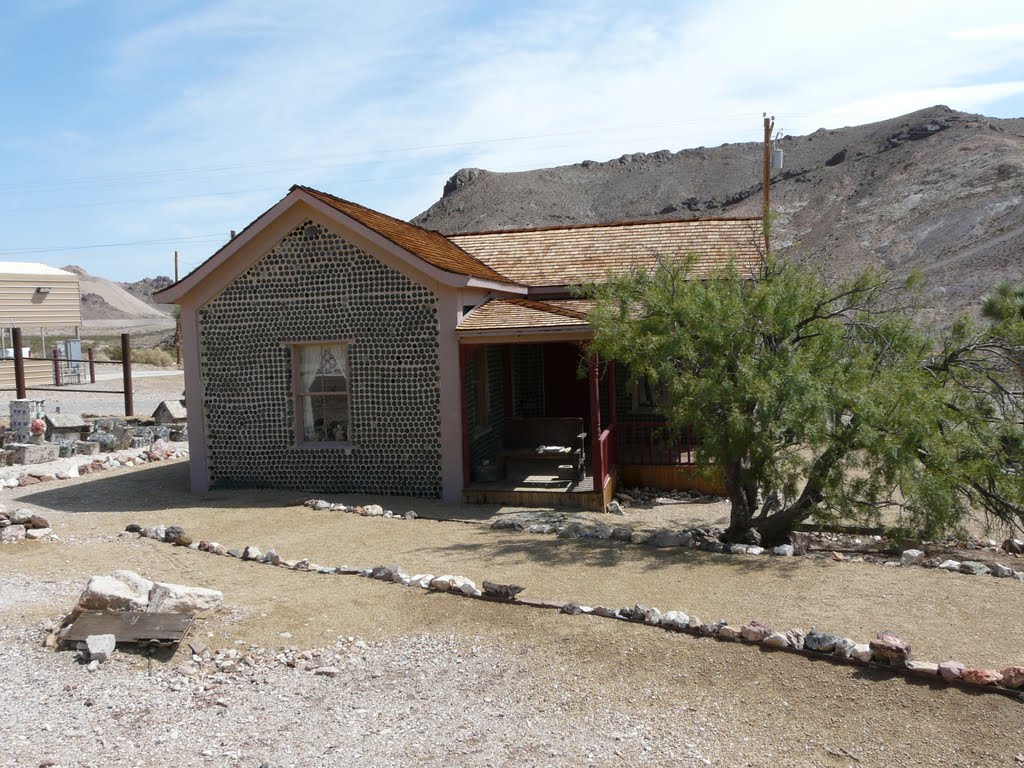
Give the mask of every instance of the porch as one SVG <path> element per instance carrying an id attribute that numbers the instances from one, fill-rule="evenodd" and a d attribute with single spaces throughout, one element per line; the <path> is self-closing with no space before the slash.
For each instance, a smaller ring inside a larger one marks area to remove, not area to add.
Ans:
<path id="1" fill-rule="evenodd" d="M 546 330 L 532 328 L 492 335 L 460 333 L 460 367 L 462 379 L 463 498 L 466 503 L 496 503 L 504 505 L 566 507 L 603 510 L 612 499 L 618 484 L 715 491 L 694 472 L 695 444 L 689 432 L 673 432 L 656 413 L 651 393 L 630 384 L 628 373 L 618 365 L 587 355 L 588 332 L 580 313 L 577 328 L 565 328 L 565 322 L 578 319 L 561 315 L 562 327 Z M 558 437 L 536 440 L 537 461 L 523 460 L 522 451 L 509 451 L 509 431 L 525 420 L 559 425 Z M 568 459 L 575 452 L 562 425 L 567 420 L 577 420 L 582 439 L 580 467 Z M 539 312 L 540 302 L 520 302 L 529 312 Z M 564 300 L 555 309 L 574 311 Z"/>

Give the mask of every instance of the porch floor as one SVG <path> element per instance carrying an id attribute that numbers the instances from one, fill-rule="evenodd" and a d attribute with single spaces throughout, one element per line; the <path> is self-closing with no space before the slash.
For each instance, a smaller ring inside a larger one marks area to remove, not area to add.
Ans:
<path id="1" fill-rule="evenodd" d="M 543 507 L 560 507 L 603 511 L 613 496 L 616 484 L 616 474 L 612 472 L 602 492 L 595 492 L 593 476 L 588 471 L 580 482 L 545 474 L 522 474 L 491 482 L 472 482 L 462 490 L 465 503 L 488 504 L 522 507 L 538 506 Z"/>
<path id="2" fill-rule="evenodd" d="M 465 490 L 530 492 L 563 494 L 570 493 L 594 493 L 594 480 L 591 472 L 585 472 L 582 480 L 578 481 L 544 473 L 522 474 L 490 482 L 474 481 Z"/>

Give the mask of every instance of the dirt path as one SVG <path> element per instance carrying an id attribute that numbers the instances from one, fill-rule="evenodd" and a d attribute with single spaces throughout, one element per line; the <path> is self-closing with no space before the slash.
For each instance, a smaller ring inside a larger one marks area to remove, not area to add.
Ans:
<path id="1" fill-rule="evenodd" d="M 313 648 L 340 634 L 389 642 L 415 635 L 450 634 L 483 644 L 525 664 L 518 672 L 533 682 L 517 696 L 555 684 L 566 700 L 544 716 L 558 719 L 564 729 L 581 728 L 607 708 L 635 717 L 709 718 L 705 747 L 732 765 L 1015 765 L 1015 755 L 1024 751 L 1024 704 L 996 696 L 975 694 L 740 646 L 670 634 L 651 628 L 475 602 L 359 579 L 291 572 L 115 535 L 129 522 L 181 524 L 193 535 L 235 546 L 253 544 L 332 565 L 399 563 L 409 572 L 452 573 L 524 584 L 529 596 L 617 606 L 637 602 L 694 613 L 705 619 L 759 620 L 782 627 L 812 625 L 863 640 L 891 627 L 912 643 L 917 657 L 937 661 L 952 657 L 977 665 L 1024 663 L 1024 585 L 1017 581 L 965 577 L 925 570 L 778 558 L 742 558 L 492 531 L 480 525 L 426 521 L 400 522 L 286 506 L 295 494 L 269 491 L 220 491 L 199 500 L 184 493 L 187 466 L 184 462 L 128 470 L 12 492 L 2 500 L 8 506 L 36 506 L 47 511 L 63 542 L 0 547 L 0 572 L 81 585 L 88 575 L 128 567 L 155 578 L 222 589 L 232 610 L 203 621 L 200 631 L 212 647 L 228 647 L 237 640 L 279 646 L 282 632 L 292 633 L 288 644 Z M 588 764 L 582 755 L 518 754 L 533 765 Z M 665 734 L 654 733 L 644 763 L 671 766 Z M 379 501 L 397 511 L 432 511 L 434 501 L 392 499 Z M 54 613 L 55 604 L 19 615 L 22 622 Z M 486 686 L 468 697 L 465 706 L 484 706 Z M 634 764 L 605 759 L 590 764 Z M 399 678 L 393 695 L 403 695 Z"/>

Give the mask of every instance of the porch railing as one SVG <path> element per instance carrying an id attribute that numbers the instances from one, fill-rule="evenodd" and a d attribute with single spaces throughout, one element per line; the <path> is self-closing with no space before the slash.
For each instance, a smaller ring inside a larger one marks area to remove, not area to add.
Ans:
<path id="1" fill-rule="evenodd" d="M 661 422 L 645 421 L 621 421 L 616 424 L 617 438 L 617 462 L 626 465 L 683 465 L 694 464 L 693 455 L 695 448 L 692 432 L 689 428 L 674 431 Z"/>
<path id="2" fill-rule="evenodd" d="M 615 449 L 615 439 L 616 425 L 611 425 L 602 431 L 598 438 L 593 459 L 594 491 L 599 492 L 603 491 L 608 476 L 616 458 Z"/>

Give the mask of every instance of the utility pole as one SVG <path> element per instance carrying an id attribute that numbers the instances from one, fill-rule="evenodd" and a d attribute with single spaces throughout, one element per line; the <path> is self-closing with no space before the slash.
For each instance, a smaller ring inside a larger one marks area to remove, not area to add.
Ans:
<path id="1" fill-rule="evenodd" d="M 177 310 L 175 335 L 176 357 L 176 365 L 180 368 L 182 363 L 181 346 L 181 332 L 180 305 L 178 305 Z M 176 284 L 179 279 L 179 254 L 176 249 L 174 252 L 174 280 Z"/>
<path id="2" fill-rule="evenodd" d="M 770 251 L 770 192 L 771 170 L 771 137 L 774 126 L 774 116 L 768 118 L 767 113 L 763 113 L 764 123 L 763 170 L 763 207 L 762 220 L 765 250 L 765 257 L 769 257 Z"/>

